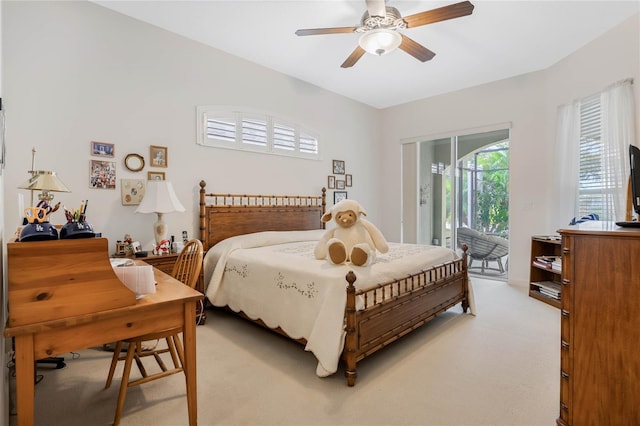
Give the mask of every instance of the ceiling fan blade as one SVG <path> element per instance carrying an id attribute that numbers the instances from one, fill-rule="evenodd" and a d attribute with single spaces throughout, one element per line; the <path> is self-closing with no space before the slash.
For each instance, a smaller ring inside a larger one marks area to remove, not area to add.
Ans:
<path id="1" fill-rule="evenodd" d="M 433 23 L 460 17 L 470 15 L 474 9 L 474 5 L 468 1 L 458 3 L 454 4 L 404 17 L 403 18 L 408 28 L 411 28 Z"/>
<path id="2" fill-rule="evenodd" d="M 379 16 L 384 18 L 386 15 L 386 8 L 384 0 L 366 0 L 366 4 L 368 13 L 370 17 L 375 16 Z"/>
<path id="3" fill-rule="evenodd" d="M 422 62 L 425 62 L 432 59 L 436 54 L 403 34 L 401 34 L 402 38 L 402 41 L 399 48 Z"/>
<path id="4" fill-rule="evenodd" d="M 300 29 L 295 32 L 296 35 L 300 36 L 317 35 L 328 34 L 332 34 L 353 33 L 356 29 L 356 27 L 336 27 L 334 28 L 329 28 L 307 29 Z"/>
<path id="5" fill-rule="evenodd" d="M 347 68 L 352 67 L 364 54 L 365 52 L 366 51 L 359 46 L 356 47 L 356 48 L 351 54 L 343 63 L 341 66 L 343 68 Z"/>

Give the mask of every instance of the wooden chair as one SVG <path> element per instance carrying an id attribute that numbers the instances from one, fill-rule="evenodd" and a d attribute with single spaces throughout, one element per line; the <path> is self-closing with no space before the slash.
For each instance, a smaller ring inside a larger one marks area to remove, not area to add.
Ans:
<path id="1" fill-rule="evenodd" d="M 121 417 L 127 390 L 130 387 L 138 385 L 183 371 L 184 356 L 183 347 L 179 335 L 182 331 L 182 327 L 177 327 L 139 336 L 117 342 L 112 359 L 108 377 L 106 382 L 105 389 L 110 387 L 117 362 L 121 360 L 125 361 L 114 421 L 113 425 L 118 425 Z M 183 248 L 176 261 L 171 275 L 178 280 L 193 288 L 198 280 L 202 266 L 203 258 L 203 245 L 198 239 L 192 239 Z M 161 371 L 153 374 L 148 374 L 141 359 L 150 356 L 155 359 Z M 142 342 L 164 339 L 166 343 L 167 348 L 145 348 Z M 142 377 L 138 379 L 129 381 L 131 366 L 134 359 Z M 169 370 L 159 355 L 169 352 L 174 368 Z M 121 356 L 121 351 L 124 343 L 128 344 L 126 355 Z"/>

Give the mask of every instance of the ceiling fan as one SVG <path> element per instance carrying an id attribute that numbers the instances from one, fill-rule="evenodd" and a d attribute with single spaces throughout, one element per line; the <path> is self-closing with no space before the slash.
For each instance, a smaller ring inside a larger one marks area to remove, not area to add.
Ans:
<path id="1" fill-rule="evenodd" d="M 343 68 L 351 67 L 367 52 L 380 56 L 399 48 L 422 62 L 426 62 L 434 57 L 435 53 L 398 31 L 400 29 L 412 28 L 433 23 L 470 15 L 474 9 L 474 5 L 468 1 L 458 3 L 414 14 L 403 18 L 397 8 L 385 6 L 385 0 L 365 0 L 367 8 L 362 17 L 360 26 L 354 27 L 345 27 L 306 29 L 300 29 L 296 31 L 296 35 L 301 36 L 326 34 L 361 33 L 359 44 L 341 66 Z"/>

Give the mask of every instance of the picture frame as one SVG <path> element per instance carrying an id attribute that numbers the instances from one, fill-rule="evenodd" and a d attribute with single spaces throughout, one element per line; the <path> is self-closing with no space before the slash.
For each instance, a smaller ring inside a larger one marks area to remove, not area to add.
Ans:
<path id="1" fill-rule="evenodd" d="M 348 198 L 347 196 L 347 192 L 345 191 L 334 191 L 334 204 L 337 204 L 338 202 Z"/>
<path id="2" fill-rule="evenodd" d="M 168 149 L 167 147 L 151 145 L 150 148 L 150 167 L 160 167 L 164 168 L 168 167 Z"/>
<path id="3" fill-rule="evenodd" d="M 165 172 L 149 171 L 147 175 L 147 180 L 165 180 Z"/>
<path id="4" fill-rule="evenodd" d="M 352 187 L 352 176 L 351 174 L 347 174 L 346 173 L 345 178 L 346 187 Z"/>
<path id="5" fill-rule="evenodd" d="M 345 188 L 345 180 L 336 180 L 336 189 L 340 190 L 344 190 Z"/>
<path id="6" fill-rule="evenodd" d="M 128 244 L 120 241 L 119 241 L 117 242 L 116 243 L 115 256 L 122 257 L 126 256 L 127 254 L 128 248 Z"/>
<path id="7" fill-rule="evenodd" d="M 335 189 L 335 187 L 336 181 L 335 176 L 329 175 L 328 178 L 328 189 Z"/>
<path id="8" fill-rule="evenodd" d="M 333 160 L 333 174 L 336 175 L 344 175 L 345 173 L 345 161 L 341 160 Z"/>
<path id="9" fill-rule="evenodd" d="M 116 163 L 111 161 L 90 160 L 90 188 L 97 189 L 116 189 Z"/>
<path id="10" fill-rule="evenodd" d="M 91 141 L 91 156 L 108 157 L 113 158 L 115 155 L 115 145 L 111 143 L 95 141 Z"/>
<path id="11" fill-rule="evenodd" d="M 146 186 L 146 182 L 142 179 L 121 179 L 121 199 L 122 205 L 139 205 L 145 193 Z"/>
<path id="12" fill-rule="evenodd" d="M 132 249 L 134 254 L 142 251 L 142 247 L 140 242 L 138 241 L 133 241 L 131 244 Z"/>

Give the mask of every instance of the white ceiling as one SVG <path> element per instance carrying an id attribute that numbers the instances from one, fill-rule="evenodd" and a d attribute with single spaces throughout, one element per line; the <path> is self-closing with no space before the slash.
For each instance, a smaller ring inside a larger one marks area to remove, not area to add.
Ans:
<path id="1" fill-rule="evenodd" d="M 475 7 L 472 15 L 401 31 L 437 54 L 424 64 L 399 49 L 381 57 L 366 54 L 352 68 L 344 69 L 339 67 L 357 46 L 358 34 L 319 35 L 300 37 L 293 34 L 297 29 L 351 26 L 358 26 L 365 8 L 365 0 L 229 1 L 216 0 L 204 1 L 132 1 L 96 0 L 98 4 L 165 29 L 377 108 L 383 108 L 547 68 L 634 14 L 640 12 L 640 0 L 612 1 L 525 1 L 519 0 L 503 1 L 471 0 Z M 461 1 L 399 1 L 389 0 L 386 5 L 395 7 L 405 16 Z"/>

